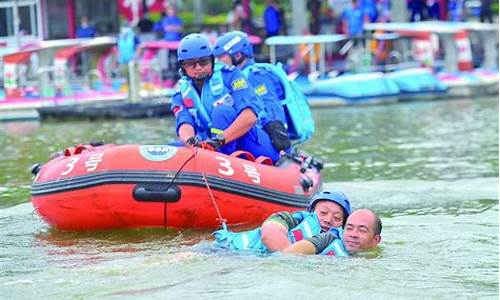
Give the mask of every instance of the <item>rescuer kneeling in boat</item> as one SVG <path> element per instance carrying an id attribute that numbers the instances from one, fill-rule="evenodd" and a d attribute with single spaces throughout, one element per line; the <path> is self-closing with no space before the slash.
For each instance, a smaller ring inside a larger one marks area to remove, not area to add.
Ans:
<path id="1" fill-rule="evenodd" d="M 177 53 L 178 60 L 182 77 L 179 82 L 179 90 L 172 98 L 172 110 L 176 118 L 176 132 L 182 142 L 189 146 L 199 146 L 208 145 L 226 154 L 230 154 L 237 150 L 244 150 L 252 153 L 255 157 L 264 156 L 270 157 L 274 163 L 279 159 L 279 151 L 273 148 L 269 135 L 260 127 L 267 117 L 263 107 L 262 101 L 256 94 L 241 72 L 233 66 L 229 66 L 219 63 L 215 63 L 211 46 L 207 38 L 200 34 L 190 34 L 181 40 Z"/>
<path id="2" fill-rule="evenodd" d="M 313 197 L 306 211 L 299 211 L 294 213 L 282 212 L 273 214 L 263 223 L 262 227 L 249 231 L 235 233 L 224 229 L 214 232 L 216 238 L 215 245 L 219 247 L 235 250 L 253 251 L 262 253 L 266 253 L 278 251 L 287 253 L 304 254 L 320 254 L 339 257 L 346 256 L 368 249 L 376 247 L 380 242 L 382 225 L 380 219 L 370 210 L 362 209 L 352 212 L 348 198 L 340 191 L 331 190 L 322 192 Z"/>
<path id="3" fill-rule="evenodd" d="M 284 109 L 281 103 L 285 93 L 282 85 L 278 77 L 269 69 L 259 66 L 265 64 L 256 64 L 253 58 L 253 48 L 246 33 L 238 31 L 231 31 L 218 38 L 214 46 L 214 54 L 217 59 L 222 62 L 229 65 L 233 65 L 240 68 L 254 88 L 256 94 L 261 97 L 266 111 L 268 114 L 268 123 L 264 124 L 264 128 L 271 138 L 274 147 L 278 150 L 287 150 L 291 145 L 287 130 L 287 122 Z"/>
<path id="4" fill-rule="evenodd" d="M 295 84 L 291 82 L 281 66 L 264 63 L 256 63 L 254 59 L 253 47 L 247 34 L 240 31 L 231 31 L 218 38 L 214 46 L 214 54 L 218 60 L 226 64 L 235 66 L 241 69 L 243 73 L 254 88 L 256 94 L 261 97 L 266 111 L 268 115 L 267 123 L 264 123 L 264 128 L 271 138 L 273 146 L 278 150 L 283 151 L 287 151 L 291 145 L 291 139 L 300 139 L 302 142 L 311 137 L 314 132 L 314 121 L 305 96 Z"/>

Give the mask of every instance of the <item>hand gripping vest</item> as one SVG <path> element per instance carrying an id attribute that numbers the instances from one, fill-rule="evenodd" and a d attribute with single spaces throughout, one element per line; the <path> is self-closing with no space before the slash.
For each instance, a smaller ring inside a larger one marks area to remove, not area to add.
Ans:
<path id="1" fill-rule="evenodd" d="M 226 249 L 241 251 L 250 251 L 260 253 L 267 253 L 268 249 L 263 244 L 261 238 L 261 228 L 257 228 L 253 230 L 241 232 L 232 232 L 225 228 L 214 232 L 214 235 L 217 241 L 214 242 L 215 246 Z M 289 230 L 288 237 L 292 244 L 303 239 L 311 237 L 320 233 L 321 232 L 321 228 L 317 214 L 305 211 L 299 211 L 293 214 L 293 217 L 300 222 L 297 226 Z"/>
<path id="2" fill-rule="evenodd" d="M 335 232 L 335 233 L 339 238 L 336 239 L 325 248 L 320 254 L 322 255 L 338 257 L 346 257 L 350 255 L 348 251 L 345 248 L 342 240 L 340 237 L 342 236 L 343 232 L 342 228 L 333 228 L 329 230 L 331 230 Z"/>
<path id="3" fill-rule="evenodd" d="M 278 77 L 284 88 L 285 98 L 281 102 L 285 110 L 285 114 L 287 119 L 289 135 L 291 139 L 297 139 L 301 142 L 308 140 L 314 133 L 315 129 L 314 120 L 309 105 L 305 96 L 300 90 L 296 83 L 289 80 L 287 75 L 283 69 L 281 63 L 274 65 L 266 63 L 255 63 L 244 69 L 243 71 L 247 79 L 250 72 L 256 69 L 263 69 L 275 73 Z"/>

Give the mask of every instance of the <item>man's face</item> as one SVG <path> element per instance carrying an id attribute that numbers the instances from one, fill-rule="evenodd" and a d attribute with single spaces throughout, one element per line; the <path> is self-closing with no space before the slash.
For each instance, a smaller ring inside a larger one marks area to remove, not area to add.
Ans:
<path id="1" fill-rule="evenodd" d="M 218 55 L 217 60 L 227 65 L 231 65 L 232 63 L 231 57 L 227 54 L 224 54 L 219 56 Z"/>
<path id="2" fill-rule="evenodd" d="M 182 61 L 182 66 L 189 77 L 193 79 L 203 79 L 210 75 L 212 71 L 212 58 L 208 57 L 202 57 L 204 58 L 199 58 L 188 60 Z"/>
<path id="3" fill-rule="evenodd" d="M 363 209 L 351 213 L 346 222 L 343 235 L 344 244 L 349 253 L 353 254 L 377 246 L 381 240 L 381 236 L 374 233 L 375 217 L 371 211 Z"/>
<path id="4" fill-rule="evenodd" d="M 341 227 L 344 219 L 344 212 L 341 206 L 331 201 L 326 200 L 322 200 L 317 203 L 314 208 L 314 211 L 317 215 L 321 225 L 322 231 L 328 231 L 332 227 Z"/>

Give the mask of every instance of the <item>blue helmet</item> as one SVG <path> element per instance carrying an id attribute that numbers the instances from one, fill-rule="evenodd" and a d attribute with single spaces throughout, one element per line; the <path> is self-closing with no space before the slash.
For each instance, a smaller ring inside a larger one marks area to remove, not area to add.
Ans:
<path id="1" fill-rule="evenodd" d="M 214 51 L 213 53 L 216 57 L 224 54 L 233 55 L 240 52 L 247 57 L 253 57 L 253 47 L 251 43 L 247 34 L 243 32 L 239 31 L 231 31 L 218 38 L 214 46 Z"/>
<path id="2" fill-rule="evenodd" d="M 335 190 L 326 190 L 316 194 L 311 200 L 307 209 L 309 211 L 313 211 L 316 204 L 320 201 L 331 201 L 341 206 L 344 212 L 344 219 L 351 213 L 351 208 L 349 200 L 345 194 L 339 191 Z"/>
<path id="3" fill-rule="evenodd" d="M 177 58 L 178 62 L 186 60 L 199 58 L 206 57 L 213 55 L 212 48 L 209 41 L 207 37 L 201 34 L 194 33 L 188 35 L 181 40 L 177 50 Z"/>

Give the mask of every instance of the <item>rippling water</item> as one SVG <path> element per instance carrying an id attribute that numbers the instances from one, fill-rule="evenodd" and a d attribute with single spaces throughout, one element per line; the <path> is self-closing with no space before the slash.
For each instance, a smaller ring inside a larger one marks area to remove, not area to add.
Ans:
<path id="1" fill-rule="evenodd" d="M 381 215 L 383 223 L 383 241 L 379 249 L 357 258 L 340 259 L 280 256 L 261 257 L 216 251 L 210 245 L 210 232 L 162 230 L 123 230 L 77 233 L 52 230 L 38 218 L 29 202 L 30 182 L 29 168 L 33 163 L 45 161 L 48 155 L 69 145 L 92 140 L 103 140 L 110 143 L 162 143 L 173 139 L 173 119 L 131 121 L 20 123 L 0 123 L 0 260 L 0 295 L 6 299 L 158 299 L 200 298 L 235 299 L 283 299 L 287 298 L 324 299 L 339 297 L 350 299 L 401 299 L 498 298 L 498 99 L 476 99 L 472 100 L 411 103 L 385 106 L 333 108 L 314 111 L 318 126 L 315 138 L 304 148 L 326 162 L 324 174 L 325 187 L 339 187 L 349 195 L 355 207 L 371 207 Z"/>

